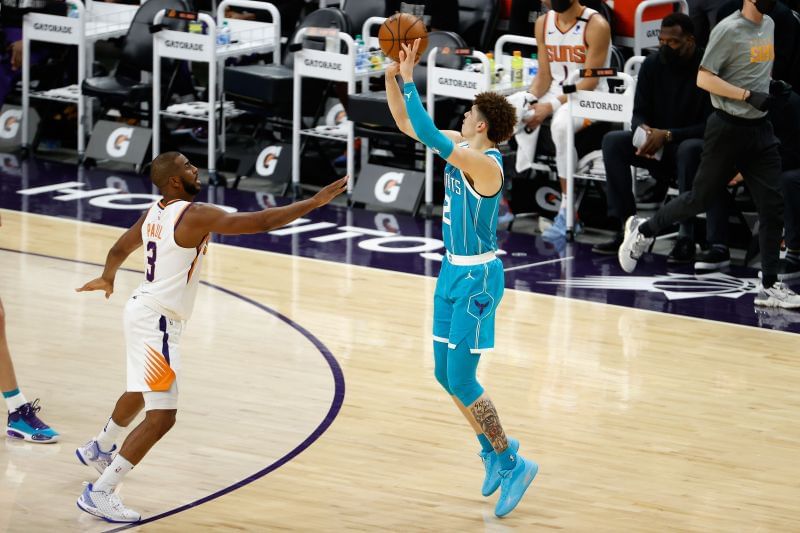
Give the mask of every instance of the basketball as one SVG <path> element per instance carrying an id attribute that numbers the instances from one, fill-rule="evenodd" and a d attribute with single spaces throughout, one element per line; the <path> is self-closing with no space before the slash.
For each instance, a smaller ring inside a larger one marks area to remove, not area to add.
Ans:
<path id="1" fill-rule="evenodd" d="M 401 50 L 401 43 L 405 43 L 410 47 L 415 39 L 420 38 L 419 57 L 424 52 L 428 44 L 428 35 L 427 30 L 422 19 L 414 15 L 403 13 L 396 13 L 387 19 L 380 28 L 378 35 L 381 49 L 385 56 L 399 63 L 399 53 Z"/>

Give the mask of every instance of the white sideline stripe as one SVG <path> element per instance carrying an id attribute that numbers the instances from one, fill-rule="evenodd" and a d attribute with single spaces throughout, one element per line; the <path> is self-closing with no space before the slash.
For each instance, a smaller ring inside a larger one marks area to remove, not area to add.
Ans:
<path id="1" fill-rule="evenodd" d="M 330 228 L 336 226 L 336 224 L 328 222 L 320 222 L 318 223 L 314 223 L 281 229 L 269 232 L 270 235 L 282 236 L 307 232 Z"/>
<path id="2" fill-rule="evenodd" d="M 550 260 L 533 263 L 524 265 L 520 265 L 504 269 L 505 272 L 522 269 L 529 268 L 555 263 L 571 260 L 575 258 L 571 256 L 569 257 L 561 258 Z"/>

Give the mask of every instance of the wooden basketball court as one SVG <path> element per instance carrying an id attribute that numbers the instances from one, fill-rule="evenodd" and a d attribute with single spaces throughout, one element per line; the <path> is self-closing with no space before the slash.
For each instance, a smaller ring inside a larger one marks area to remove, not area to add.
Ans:
<path id="1" fill-rule="evenodd" d="M 505 428 L 522 442 L 521 452 L 540 463 L 540 472 L 520 506 L 504 520 L 493 517 L 495 497 L 481 498 L 482 467 L 472 431 L 434 380 L 430 334 L 434 279 L 213 244 L 209 249 L 197 304 L 182 343 L 184 369 L 177 425 L 127 478 L 121 490 L 127 504 L 149 518 L 195 502 L 190 508 L 138 527 L 146 531 L 539 531 L 793 531 L 800 520 L 800 423 L 800 365 L 797 335 L 511 290 L 507 290 L 499 313 L 497 350 L 482 361 L 478 376 L 495 401 Z M 37 445 L 6 441 L 0 454 L 0 531 L 105 531 L 114 528 L 79 511 L 74 504 L 85 481 L 94 481 L 97 473 L 78 463 L 73 450 L 98 432 L 124 387 L 123 305 L 142 274 L 122 271 L 110 301 L 98 294 L 76 294 L 73 289 L 99 273 L 106 253 L 121 229 L 3 210 L 0 237 L 0 291 L 8 316 L 11 349 L 20 383 L 29 398 L 41 397 L 43 418 L 63 435 L 59 444 Z M 125 266 L 140 271 L 140 253 Z M 203 497 L 239 487 L 202 504 Z"/>

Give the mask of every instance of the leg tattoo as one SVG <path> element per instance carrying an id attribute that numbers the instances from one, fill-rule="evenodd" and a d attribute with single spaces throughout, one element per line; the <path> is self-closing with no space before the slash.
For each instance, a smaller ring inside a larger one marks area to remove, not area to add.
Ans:
<path id="1" fill-rule="evenodd" d="M 471 405 L 469 409 L 482 429 L 484 434 L 488 438 L 496 452 L 504 452 L 508 446 L 506 435 L 500 423 L 499 417 L 495 408 L 492 402 L 487 396 L 483 395 Z"/>

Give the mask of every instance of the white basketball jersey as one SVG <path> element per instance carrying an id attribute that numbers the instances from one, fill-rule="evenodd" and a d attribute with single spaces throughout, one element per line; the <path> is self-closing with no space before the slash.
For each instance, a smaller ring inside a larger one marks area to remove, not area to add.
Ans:
<path id="1" fill-rule="evenodd" d="M 156 305 L 171 318 L 187 320 L 191 314 L 199 281 L 199 273 L 203 257 L 207 252 L 208 234 L 197 248 L 185 248 L 175 242 L 175 231 L 187 209 L 192 203 L 181 200 L 173 200 L 166 204 L 160 201 L 150 208 L 142 226 L 142 238 L 144 245 L 145 279 L 134 294 L 146 296 L 144 301 Z"/>
<path id="2" fill-rule="evenodd" d="M 587 54 L 587 46 L 585 38 L 586 28 L 591 17 L 598 15 L 597 11 L 584 7 L 580 16 L 573 26 L 563 31 L 557 26 L 557 12 L 549 11 L 545 16 L 545 46 L 550 68 L 553 86 L 562 86 L 571 72 L 584 67 Z M 607 53 L 604 66 L 609 66 L 610 53 Z M 598 89 L 606 84 L 598 84 Z"/>

